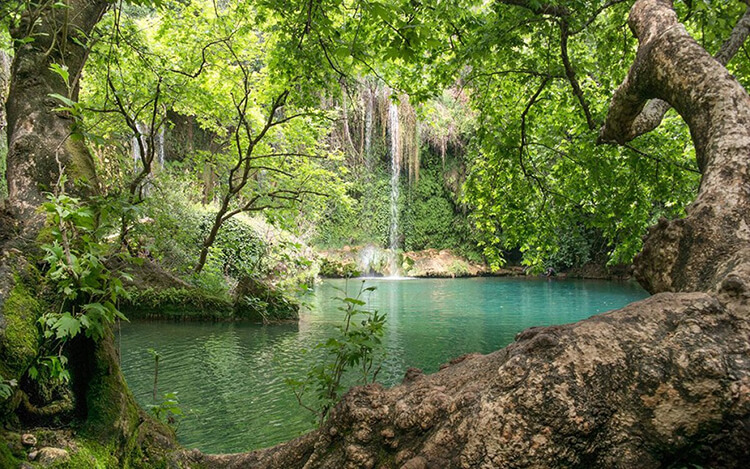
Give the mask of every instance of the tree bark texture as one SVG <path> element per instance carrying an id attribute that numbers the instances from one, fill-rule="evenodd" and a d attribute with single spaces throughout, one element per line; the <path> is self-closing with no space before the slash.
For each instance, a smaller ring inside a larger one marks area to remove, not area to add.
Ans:
<path id="1" fill-rule="evenodd" d="M 750 97 L 722 65 L 695 42 L 677 20 L 670 0 L 637 0 L 628 21 L 639 42 L 638 54 L 626 79 L 614 96 L 601 137 L 624 143 L 649 99 L 663 99 L 688 122 L 703 178 L 699 194 L 685 219 L 661 223 L 652 229 L 636 263 L 638 279 L 656 295 L 618 310 L 569 325 L 529 329 L 519 334 L 513 344 L 492 354 L 462 357 L 434 375 L 425 376 L 411 369 L 402 385 L 387 390 L 377 385 L 355 388 L 346 394 L 322 428 L 277 448 L 236 455 L 204 455 L 196 451 L 180 454 L 182 462 L 212 467 L 395 468 L 660 468 L 696 464 L 704 467 L 743 468 L 750 459 L 750 289 L 750 188 Z"/>
<path id="2" fill-rule="evenodd" d="M 697 200 L 688 208 L 686 218 L 669 222 L 664 220 L 650 230 L 642 252 L 635 258 L 636 276 L 649 292 L 674 291 L 700 291 L 745 290 L 750 252 L 750 193 L 747 188 L 750 175 L 750 97 L 733 76 L 690 37 L 678 20 L 669 1 L 638 1 L 631 12 L 630 24 L 640 43 L 635 61 L 626 79 L 614 95 L 608 117 L 600 134 L 607 140 L 625 141 L 638 119 L 647 100 L 658 98 L 670 103 L 688 124 L 695 147 L 698 166 L 703 175 Z"/>
<path id="3" fill-rule="evenodd" d="M 647 103 L 629 128 L 626 134 L 618 136 L 617 139 L 620 143 L 632 140 L 657 128 L 661 123 L 665 115 L 671 108 L 670 104 L 661 99 L 652 99 Z M 750 8 L 747 8 L 745 12 L 733 29 L 729 38 L 724 42 L 714 57 L 721 64 L 726 66 L 739 50 L 742 46 L 750 34 Z"/>
<path id="4" fill-rule="evenodd" d="M 40 227 L 40 218 L 35 211 L 44 200 L 43 192 L 53 190 L 60 176 L 59 168 L 63 167 L 70 183 L 80 183 L 88 187 L 84 192 L 95 191 L 98 185 L 93 159 L 82 142 L 70 138 L 72 121 L 66 113 L 54 111 L 63 104 L 49 95 L 58 94 L 77 101 L 81 72 L 88 55 L 85 45 L 94 27 L 110 4 L 104 0 L 67 0 L 67 7 L 46 7 L 32 27 L 28 24 L 29 14 L 11 33 L 14 39 L 34 38 L 30 43 L 17 42 L 11 73 L 11 83 L 7 103 L 7 112 L 9 143 L 7 169 L 9 200 L 17 218 L 26 221 L 29 226 Z M 71 83 L 66 84 L 62 77 L 50 69 L 52 63 L 67 67 Z"/>

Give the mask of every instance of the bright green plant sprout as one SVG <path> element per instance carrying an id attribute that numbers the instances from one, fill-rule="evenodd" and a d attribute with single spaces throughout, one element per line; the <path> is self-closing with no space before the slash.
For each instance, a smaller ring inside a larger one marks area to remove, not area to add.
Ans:
<path id="1" fill-rule="evenodd" d="M 286 383 L 291 387 L 300 405 L 309 410 L 315 415 L 318 424 L 322 424 L 345 390 L 341 379 L 350 371 L 359 375 L 358 383 L 364 385 L 376 380 L 382 361 L 382 340 L 386 318 L 384 314 L 362 308 L 367 303 L 361 299 L 365 293 L 374 291 L 376 287 L 365 287 L 363 281 L 355 297 L 350 297 L 342 290 L 343 297 L 339 298 L 342 304 L 338 310 L 344 313 L 343 324 L 337 326 L 337 334 L 316 345 L 313 350 L 323 351 L 323 359 L 309 370 L 305 378 L 299 380 L 287 379 Z M 316 405 L 305 404 L 305 397 L 311 393 Z"/>

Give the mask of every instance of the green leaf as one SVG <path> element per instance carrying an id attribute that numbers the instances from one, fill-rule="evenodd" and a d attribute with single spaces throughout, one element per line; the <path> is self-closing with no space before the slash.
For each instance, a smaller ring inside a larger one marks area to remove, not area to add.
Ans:
<path id="1" fill-rule="evenodd" d="M 67 65 L 61 65 L 54 63 L 52 63 L 49 68 L 52 71 L 60 76 L 68 87 L 70 86 L 69 77 L 69 73 Z M 52 94 L 51 96 L 55 97 Z"/>
<path id="2" fill-rule="evenodd" d="M 58 100 L 67 106 L 69 107 L 65 108 L 60 108 L 62 109 L 69 110 L 75 108 L 75 107 L 77 103 L 74 101 L 66 97 L 56 93 L 51 93 L 47 95 Z M 62 207 L 60 210 L 62 211 Z M 68 212 L 66 212 L 66 216 Z"/>
<path id="3" fill-rule="evenodd" d="M 53 324 L 52 329 L 56 331 L 56 338 L 61 339 L 65 338 L 67 339 L 75 337 L 81 330 L 81 324 L 80 320 L 74 317 L 69 313 L 65 313 Z"/>

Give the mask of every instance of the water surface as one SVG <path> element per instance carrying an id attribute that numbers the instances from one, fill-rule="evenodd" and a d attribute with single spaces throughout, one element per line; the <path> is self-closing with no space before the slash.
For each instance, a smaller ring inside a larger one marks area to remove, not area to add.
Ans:
<path id="1" fill-rule="evenodd" d="M 362 282 L 356 280 L 329 280 L 317 287 L 298 323 L 267 326 L 235 323 L 137 322 L 123 325 L 121 336 L 122 363 L 125 376 L 139 403 L 145 406 L 152 403 L 153 375 L 153 358 L 148 349 L 154 349 L 161 355 L 159 371 L 159 393 L 176 392 L 183 408 L 192 412 L 179 423 L 178 438 L 182 444 L 209 452 L 238 452 L 269 446 L 297 436 L 312 428 L 313 420 L 309 412 L 299 407 L 284 378 L 301 378 L 316 360 L 315 353 L 300 353 L 328 337 L 343 316 L 334 297 L 342 295 L 337 289 L 347 288 L 352 297 Z M 366 285 L 378 288 L 364 297 L 368 307 L 388 314 L 384 341 L 386 358 L 377 380 L 388 386 L 400 382 L 407 367 L 418 367 L 429 373 L 454 357 L 471 352 L 487 353 L 508 345 L 519 331 L 532 326 L 570 323 L 646 297 L 647 293 L 635 284 L 616 282 L 504 278 L 475 278 L 471 279 L 415 279 L 395 281 L 384 279 L 367 280 Z"/>

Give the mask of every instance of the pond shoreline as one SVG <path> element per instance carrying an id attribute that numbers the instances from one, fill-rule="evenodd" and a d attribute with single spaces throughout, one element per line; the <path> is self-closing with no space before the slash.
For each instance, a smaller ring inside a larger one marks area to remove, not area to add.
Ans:
<path id="1" fill-rule="evenodd" d="M 155 263 L 147 262 L 130 269 L 133 279 L 126 286 L 130 296 L 119 305 L 126 316 L 132 319 L 177 321 L 240 322 L 271 324 L 280 324 L 299 321 L 300 306 L 296 298 L 262 281 L 247 279 L 239 283 L 232 291 L 217 293 L 189 284 L 163 269 Z M 529 275 L 525 267 L 518 265 L 508 266 L 492 271 L 485 265 L 471 262 L 449 250 L 433 250 L 399 253 L 400 263 L 404 269 L 403 277 L 417 279 L 502 278 L 545 279 L 545 274 Z M 357 268 L 357 259 L 361 259 L 362 249 L 342 249 L 334 254 L 330 252 L 321 252 L 323 267 L 315 282 L 336 279 L 380 279 L 387 280 L 391 277 L 372 269 L 365 276 Z M 590 262 L 585 266 L 554 274 L 553 279 L 582 279 L 620 281 L 632 280 L 630 265 L 610 267 Z"/>
<path id="2" fill-rule="evenodd" d="M 528 267 L 517 264 L 508 265 L 495 269 L 482 262 L 472 261 L 450 249 L 429 249 L 418 251 L 394 252 L 390 250 L 367 245 L 354 247 L 346 246 L 340 249 L 319 251 L 321 265 L 319 277 L 325 279 L 332 279 L 366 277 L 383 277 L 399 276 L 415 278 L 455 278 L 478 277 L 523 277 L 546 276 L 543 274 L 528 274 Z M 557 272 L 552 276 L 559 278 L 616 280 L 628 280 L 632 278 L 632 264 L 608 266 L 604 263 L 596 262 L 588 262 L 586 264 Z M 399 267 L 397 272 L 390 272 L 393 258 Z"/>
<path id="3" fill-rule="evenodd" d="M 339 309 L 343 288 L 350 294 L 359 289 L 359 281 L 328 280 L 316 285 L 315 296 L 309 299 L 310 308 L 302 311 L 300 320 L 266 327 L 244 321 L 221 322 L 136 320 L 122 326 L 123 370 L 137 400 L 143 405 L 151 404 L 154 375 L 153 358 L 146 350 L 153 349 L 159 351 L 159 392 L 177 392 L 182 406 L 197 411 L 180 424 L 179 436 L 183 444 L 209 452 L 231 452 L 263 447 L 287 440 L 311 428 L 311 416 L 298 407 L 294 395 L 284 382 L 286 378 L 299 379 L 315 363 L 319 353 L 315 347 L 333 335 L 342 318 Z M 537 277 L 497 278 L 484 277 L 457 279 L 417 279 L 409 280 L 367 279 L 367 286 L 378 287 L 363 297 L 368 307 L 386 314 L 387 320 L 383 344 L 386 356 L 377 380 L 385 387 L 401 383 L 409 369 L 418 368 L 426 374 L 437 372 L 442 366 L 468 353 L 489 353 L 510 344 L 519 332 L 534 326 L 575 322 L 645 297 L 646 293 L 634 286 L 619 282 L 541 279 Z M 253 422 L 253 432 L 248 432 L 241 422 Z M 355 375 L 345 385 L 357 384 Z"/>

